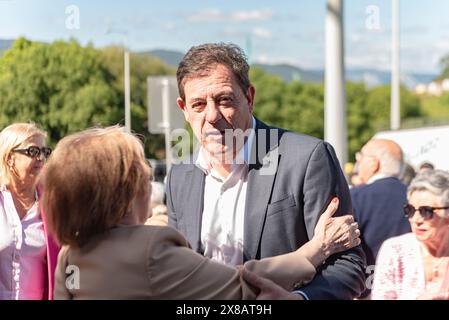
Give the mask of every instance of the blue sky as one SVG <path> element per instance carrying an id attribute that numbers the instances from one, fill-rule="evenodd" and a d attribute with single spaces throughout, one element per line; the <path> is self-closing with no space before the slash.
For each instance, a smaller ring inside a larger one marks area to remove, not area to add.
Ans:
<path id="1" fill-rule="evenodd" d="M 135 51 L 164 48 L 185 51 L 193 45 L 206 42 L 233 42 L 248 50 L 251 43 L 250 57 L 253 62 L 277 63 L 285 62 L 309 69 L 323 68 L 324 62 L 324 36 L 325 0 L 220 0 L 195 0 L 183 1 L 167 0 L 161 1 L 125 0 L 0 0 L 0 39 L 11 39 L 21 35 L 34 40 L 49 41 L 74 37 L 84 44 L 90 41 L 98 48 L 112 43 L 119 44 L 123 42 L 123 32 L 127 33 L 129 46 Z M 449 0 L 400 0 L 401 30 L 401 67 L 403 71 L 428 72 L 438 73 L 439 69 L 438 62 L 442 55 L 449 54 Z M 391 22 L 391 0 L 345 0 L 345 55 L 347 66 L 351 68 L 372 68 L 386 70 L 390 68 Z M 66 27 L 68 16 L 65 9 L 70 5 L 78 6 L 80 14 L 80 28 L 71 30 Z M 373 16 L 373 7 L 378 13 L 378 25 L 367 27 L 367 23 Z M 108 28 L 118 33 L 105 33 Z"/>

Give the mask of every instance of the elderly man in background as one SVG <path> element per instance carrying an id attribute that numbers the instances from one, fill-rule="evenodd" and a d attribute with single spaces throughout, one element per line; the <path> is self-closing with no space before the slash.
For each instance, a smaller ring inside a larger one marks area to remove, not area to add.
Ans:
<path id="1" fill-rule="evenodd" d="M 374 139 L 367 142 L 356 156 L 358 171 L 358 175 L 363 184 L 350 190 L 356 220 L 359 224 L 362 234 L 362 246 L 366 255 L 368 268 L 366 272 L 370 274 L 374 272 L 373 267 L 375 263 L 377 254 L 382 243 L 389 238 L 410 232 L 410 224 L 404 216 L 402 206 L 407 200 L 407 187 L 399 179 L 403 166 L 403 154 L 400 146 L 391 140 L 381 139 Z M 361 297 L 368 297 L 370 293 L 369 287 Z"/>

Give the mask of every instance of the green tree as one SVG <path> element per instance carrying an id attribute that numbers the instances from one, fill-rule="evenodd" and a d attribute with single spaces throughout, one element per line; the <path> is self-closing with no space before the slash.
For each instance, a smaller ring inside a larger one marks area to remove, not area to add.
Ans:
<path id="1" fill-rule="evenodd" d="M 165 158 L 165 147 L 164 136 L 160 134 L 153 135 L 148 133 L 147 112 L 147 77 L 154 75 L 174 75 L 176 70 L 166 65 L 158 59 L 149 55 L 130 53 L 130 80 L 131 102 L 131 122 L 132 130 L 144 137 L 144 142 L 147 156 L 153 158 L 161 159 Z M 121 110 L 123 110 L 124 98 L 124 79 L 123 48 L 114 46 L 101 49 L 102 61 L 114 77 L 112 84 L 115 89 L 119 94 Z M 122 111 L 121 122 L 124 123 L 124 112 Z"/>
<path id="2" fill-rule="evenodd" d="M 74 39 L 67 42 L 59 41 L 49 44 L 32 42 L 20 37 L 14 44 L 0 59 L 0 129 L 13 122 L 26 121 L 32 121 L 38 123 L 48 132 L 52 145 L 67 134 L 96 125 L 108 125 L 116 123 L 120 117 L 119 98 L 117 91 L 109 85 L 114 80 L 112 74 L 103 66 L 99 52 L 89 45 L 83 49 Z"/>
<path id="3" fill-rule="evenodd" d="M 322 84 L 306 83 L 295 81 L 288 84 L 278 77 L 267 74 L 262 69 L 254 68 L 250 74 L 251 81 L 256 87 L 255 115 L 260 119 L 272 125 L 282 127 L 294 131 L 314 136 L 323 139 L 324 123 L 324 88 Z M 383 86 L 367 89 L 363 83 L 354 83 L 348 82 L 346 86 L 348 137 L 349 156 L 352 160 L 355 154 L 378 130 L 388 129 L 390 114 L 390 86 Z M 401 118 L 406 121 L 424 116 L 419 98 L 404 88 L 401 88 Z"/>
<path id="4" fill-rule="evenodd" d="M 254 106 L 254 113 L 256 117 L 274 126 L 281 126 L 283 118 L 280 111 L 282 107 L 282 100 L 285 89 L 285 82 L 279 77 L 265 73 L 261 68 L 250 68 L 250 79 L 256 90 L 256 94 Z"/>
<path id="5" fill-rule="evenodd" d="M 354 154 L 372 137 L 375 132 L 371 124 L 370 114 L 366 106 L 368 91 L 363 83 L 356 83 L 348 82 L 346 85 L 347 109 L 348 137 L 348 143 L 349 159 L 354 162 Z"/>
<path id="6" fill-rule="evenodd" d="M 106 126 L 119 123 L 124 124 L 123 49 L 116 47 L 105 48 L 101 50 L 96 49 L 89 45 L 85 47 L 80 46 L 75 40 L 54 42 L 50 44 L 39 43 L 19 38 L 10 50 L 6 51 L 0 58 L 0 129 L 14 122 L 31 121 L 38 123 L 49 133 L 50 143 L 54 144 L 65 135 L 96 125 Z M 147 55 L 130 54 L 132 129 L 143 136 L 148 157 L 164 158 L 164 141 L 162 135 L 149 135 L 147 127 L 147 110 L 146 106 L 147 94 L 146 80 L 149 75 L 174 74 L 174 70 L 155 58 Z"/>
<path id="7" fill-rule="evenodd" d="M 442 70 L 441 74 L 438 78 L 438 79 L 442 79 L 449 78 L 449 55 L 446 55 L 440 59 L 440 66 Z"/>
<path id="8" fill-rule="evenodd" d="M 319 138 L 323 138 L 324 134 L 324 93 L 322 84 L 306 83 L 302 83 L 298 81 L 293 81 L 287 85 L 283 99 L 283 104 L 281 113 L 283 117 L 283 127 L 290 129 L 290 130 L 314 136 Z"/>
<path id="9" fill-rule="evenodd" d="M 389 128 L 390 116 L 390 103 L 391 97 L 390 92 L 391 88 L 387 85 L 373 88 L 368 92 L 368 96 L 366 102 L 366 108 L 369 113 L 371 124 L 375 131 L 384 130 Z M 423 116 L 423 113 L 421 109 L 421 104 L 419 98 L 401 86 L 400 91 L 401 110 L 400 112 L 402 121 L 403 119 L 417 118 Z"/>

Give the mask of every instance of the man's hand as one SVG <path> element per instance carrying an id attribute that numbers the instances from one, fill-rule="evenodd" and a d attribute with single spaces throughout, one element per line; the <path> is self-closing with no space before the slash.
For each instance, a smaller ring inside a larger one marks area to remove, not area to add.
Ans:
<path id="1" fill-rule="evenodd" d="M 299 294 L 292 293 L 283 289 L 272 281 L 268 279 L 259 276 L 255 273 L 250 271 L 243 267 L 240 272 L 241 272 L 243 279 L 256 288 L 260 289 L 260 292 L 255 300 L 304 300 L 303 296 Z"/>

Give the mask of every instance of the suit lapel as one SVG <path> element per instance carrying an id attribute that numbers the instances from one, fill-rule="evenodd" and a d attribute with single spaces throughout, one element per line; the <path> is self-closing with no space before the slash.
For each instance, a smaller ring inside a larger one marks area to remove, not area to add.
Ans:
<path id="1" fill-rule="evenodd" d="M 198 252 L 202 252 L 201 245 L 201 230 L 203 206 L 204 194 L 205 175 L 200 169 L 192 165 L 192 169 L 186 173 L 186 181 L 182 182 L 188 187 L 186 194 L 185 205 L 185 213 L 183 216 L 188 219 L 184 219 L 187 235 L 186 235 L 193 250 Z"/>
<path id="2" fill-rule="evenodd" d="M 251 147 L 251 154 L 248 177 L 248 183 L 245 207 L 244 230 L 244 261 L 257 258 L 258 249 L 261 238 L 263 227 L 265 220 L 267 207 L 269 203 L 276 174 L 265 174 L 262 169 L 264 165 L 270 165 L 271 161 L 275 160 L 277 165 L 280 157 L 273 159 L 275 154 L 271 154 L 267 151 L 271 150 L 277 146 L 277 140 L 270 143 L 275 145 L 270 149 L 269 132 L 269 128 L 257 120 L 256 125 L 255 138 Z"/>

